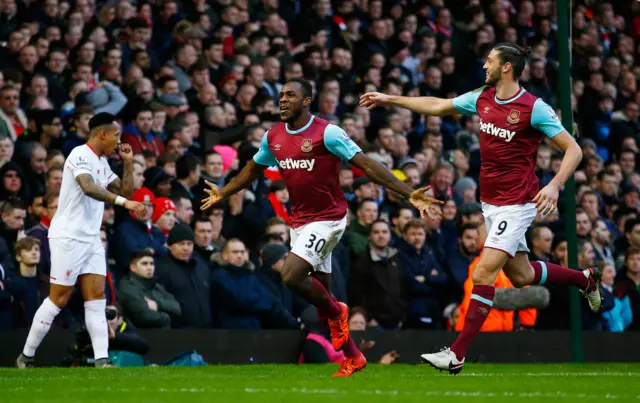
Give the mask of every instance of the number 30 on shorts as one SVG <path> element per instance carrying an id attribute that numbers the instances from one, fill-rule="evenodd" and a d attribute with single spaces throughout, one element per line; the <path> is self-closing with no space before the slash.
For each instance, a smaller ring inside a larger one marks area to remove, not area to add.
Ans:
<path id="1" fill-rule="evenodd" d="M 305 246 L 305 248 L 314 250 L 317 253 L 321 253 L 321 252 L 326 244 L 326 240 L 322 238 L 318 238 L 316 235 L 312 233 L 308 241 L 304 246 Z"/>

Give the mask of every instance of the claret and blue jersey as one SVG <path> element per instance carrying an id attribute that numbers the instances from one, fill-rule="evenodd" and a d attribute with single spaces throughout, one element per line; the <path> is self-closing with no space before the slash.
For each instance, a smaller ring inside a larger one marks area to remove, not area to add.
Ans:
<path id="1" fill-rule="evenodd" d="M 290 130 L 287 124 L 280 122 L 265 133 L 260 148 L 253 158 L 256 163 L 271 167 L 278 166 L 282 177 L 290 194 L 292 205 L 292 227 L 296 228 L 310 222 L 340 220 L 347 214 L 347 204 L 339 183 L 339 172 L 342 162 L 351 160 L 361 150 L 342 129 L 322 119 L 312 115 L 308 123 L 298 130 Z"/>
<path id="2" fill-rule="evenodd" d="M 480 151 L 482 161 L 480 179 L 480 195 L 482 201 L 495 205 L 508 205 L 523 204 L 531 202 L 539 190 L 538 179 L 535 174 L 535 164 L 537 151 L 543 137 L 553 138 L 564 130 L 554 110 L 542 100 L 521 89 L 514 97 L 504 100 L 498 98 L 494 87 L 487 86 L 464 94 L 453 99 L 453 104 L 457 111 L 465 115 L 478 114 L 480 118 Z"/>

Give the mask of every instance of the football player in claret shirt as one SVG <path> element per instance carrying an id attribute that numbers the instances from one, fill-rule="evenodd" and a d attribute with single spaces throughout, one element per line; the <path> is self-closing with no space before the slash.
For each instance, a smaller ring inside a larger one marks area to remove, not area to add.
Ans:
<path id="1" fill-rule="evenodd" d="M 373 181 L 407 198 L 423 214 L 439 213 L 438 201 L 425 195 L 426 188 L 415 190 L 399 180 L 382 165 L 366 156 L 341 128 L 311 114 L 309 110 L 312 94 L 311 83 L 302 79 L 293 79 L 286 83 L 279 94 L 279 104 L 281 121 L 264 134 L 259 150 L 236 177 L 221 189 L 209 182 L 206 191 L 210 196 L 203 200 L 202 210 L 206 209 L 246 187 L 263 174 L 267 167 L 277 166 L 289 192 L 292 205 L 291 252 L 287 257 L 281 272 L 284 284 L 316 307 L 321 320 L 328 322 L 333 346 L 337 350 L 343 349 L 346 357 L 340 369 L 334 376 L 348 376 L 363 369 L 367 362 L 349 334 L 348 325 L 348 307 L 334 298 L 329 291 L 331 268 L 331 253 L 343 234 L 347 223 L 347 204 L 339 182 L 339 173 L 342 162 L 346 161 L 359 168 Z"/>
<path id="2" fill-rule="evenodd" d="M 488 236 L 473 275 L 474 286 L 471 301 L 462 332 L 452 346 L 434 354 L 421 355 L 423 361 L 438 369 L 458 374 L 462 369 L 467 349 L 479 331 L 492 307 L 495 290 L 493 284 L 501 268 L 516 287 L 548 283 L 578 286 L 594 312 L 600 310 L 601 302 L 599 287 L 601 275 L 595 268 L 578 271 L 541 261 L 529 262 L 525 234 L 537 213 L 548 214 L 556 209 L 560 190 L 576 169 L 582 158 L 582 151 L 572 136 L 564 129 L 552 108 L 522 88 L 518 81 L 531 51 L 510 43 L 503 43 L 495 46 L 488 55 L 484 67 L 486 74 L 486 86 L 452 99 L 441 99 L 433 97 L 398 97 L 375 92 L 364 94 L 359 103 L 369 109 L 379 106 L 393 106 L 406 108 L 418 113 L 435 116 L 442 116 L 454 114 L 478 114 L 480 118 L 480 150 L 481 156 L 480 193 Z M 547 186 L 539 191 L 539 181 L 535 174 L 536 154 L 544 136 L 548 137 L 565 153 L 559 171 Z"/>

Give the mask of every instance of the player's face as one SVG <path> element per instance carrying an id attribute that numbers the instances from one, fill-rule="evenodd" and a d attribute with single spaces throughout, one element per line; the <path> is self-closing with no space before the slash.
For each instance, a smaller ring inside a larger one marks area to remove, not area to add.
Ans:
<path id="1" fill-rule="evenodd" d="M 104 154 L 108 156 L 114 153 L 116 148 L 120 142 L 120 136 L 121 132 L 119 126 L 113 125 L 104 130 L 103 137 L 102 139 L 104 143 L 104 151 L 103 149 Z"/>
<path id="2" fill-rule="evenodd" d="M 502 76 L 502 71 L 503 65 L 501 65 L 500 56 L 498 51 L 492 50 L 487 57 L 483 68 L 486 72 L 486 77 L 485 81 L 487 85 L 492 86 L 496 86 L 500 80 Z"/>
<path id="3" fill-rule="evenodd" d="M 298 83 L 286 83 L 280 93 L 279 101 L 280 117 L 283 122 L 293 122 L 299 117 L 304 107 L 308 107 L 311 102 L 311 98 L 303 96 L 302 89 Z"/>

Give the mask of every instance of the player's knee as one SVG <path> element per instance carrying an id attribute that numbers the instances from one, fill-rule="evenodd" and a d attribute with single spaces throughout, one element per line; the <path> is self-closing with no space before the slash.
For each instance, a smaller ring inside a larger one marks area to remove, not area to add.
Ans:
<path id="1" fill-rule="evenodd" d="M 93 290 L 88 290 L 84 293 L 84 297 L 83 295 L 85 301 L 101 300 L 106 299 L 105 289 L 91 289 Z"/>
<path id="2" fill-rule="evenodd" d="M 528 273 L 523 273 L 519 272 L 509 275 L 509 278 L 514 287 L 519 288 L 521 288 L 532 284 L 534 279 L 534 275 L 532 271 L 530 276 L 526 274 Z"/>
<path id="3" fill-rule="evenodd" d="M 52 287 L 49 294 L 49 298 L 58 308 L 62 308 L 66 307 L 71 296 L 73 291 L 73 287 Z"/>
<path id="4" fill-rule="evenodd" d="M 491 270 L 484 266 L 477 265 L 474 270 L 472 274 L 472 280 L 474 285 L 493 285 L 495 281 L 495 275 Z"/>

